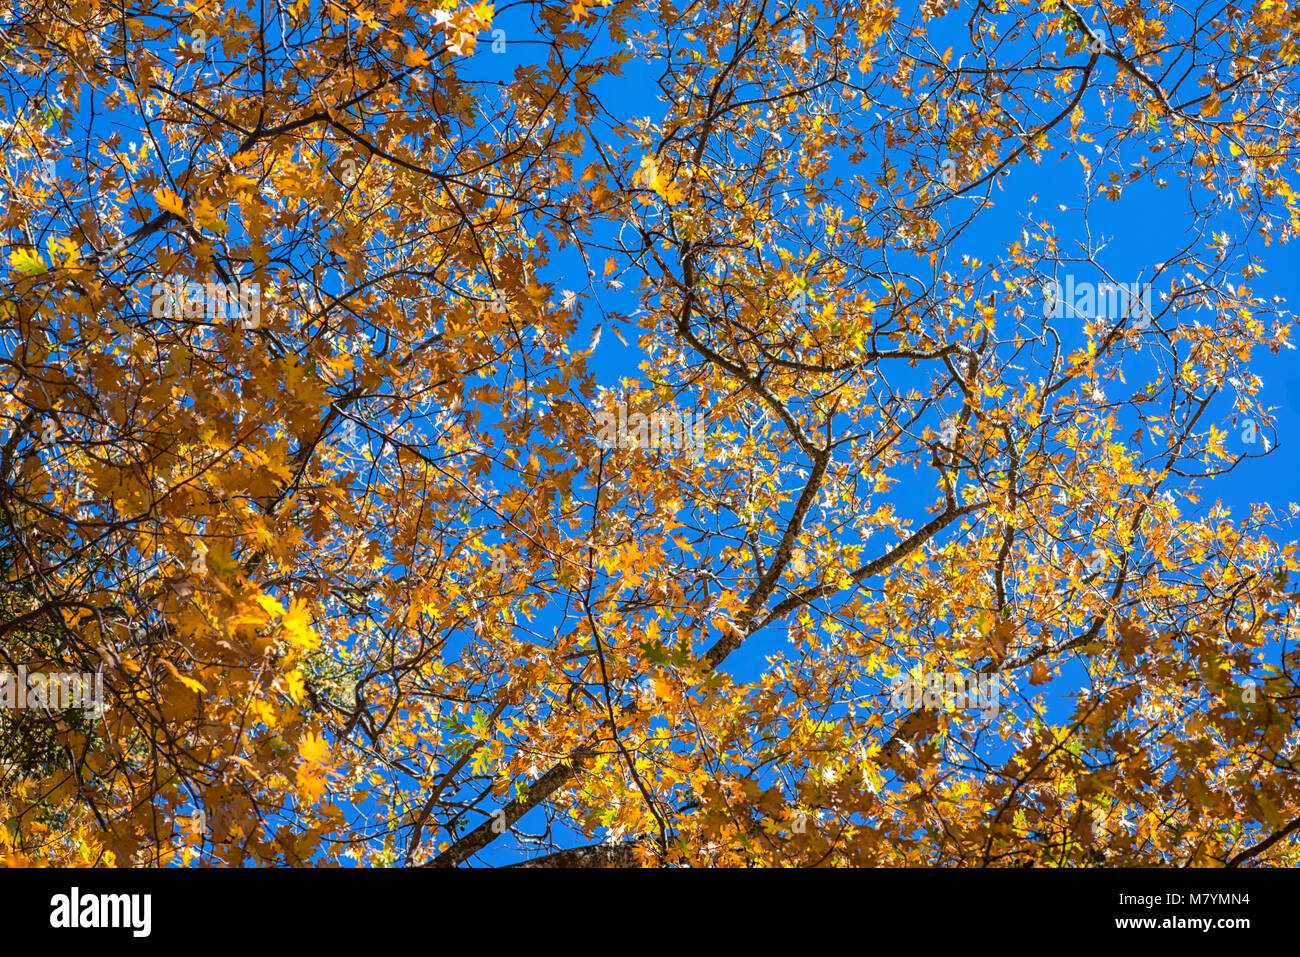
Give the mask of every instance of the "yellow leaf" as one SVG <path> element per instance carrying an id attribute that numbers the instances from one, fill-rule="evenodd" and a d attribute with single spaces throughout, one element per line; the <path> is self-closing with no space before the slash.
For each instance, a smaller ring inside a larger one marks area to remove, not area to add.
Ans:
<path id="1" fill-rule="evenodd" d="M 46 241 L 52 262 L 69 267 L 76 266 L 79 256 L 79 244 L 71 238 L 59 238 L 51 237 Z"/>
<path id="2" fill-rule="evenodd" d="M 270 614 L 281 615 L 285 615 L 285 609 L 282 604 L 272 597 L 265 595 L 260 595 L 255 599 L 259 605 Z"/>
<path id="3" fill-rule="evenodd" d="M 164 659 L 161 661 L 167 669 L 188 689 L 197 693 L 205 693 L 207 689 L 204 685 L 197 681 L 181 674 L 174 664 L 168 660 Z"/>
<path id="4" fill-rule="evenodd" d="M 323 765 L 329 763 L 330 749 L 328 741 L 320 733 L 308 733 L 301 738 L 298 744 L 299 755 L 305 763 L 313 765 Z"/>
<path id="5" fill-rule="evenodd" d="M 282 625 L 290 641 L 297 645 L 310 649 L 319 646 L 319 638 L 311 626 L 307 603 L 299 599 L 293 599 L 289 610 L 282 616 Z"/>
<path id="6" fill-rule="evenodd" d="M 682 193 L 681 188 L 670 182 L 663 182 L 655 157 L 647 156 L 642 159 L 641 167 L 633 178 L 638 185 L 651 190 L 669 203 L 674 203 L 682 200 Z"/>
<path id="7" fill-rule="evenodd" d="M 161 208 L 178 216 L 184 216 L 182 200 L 179 195 L 170 189 L 164 187 L 154 191 L 153 196 L 155 200 Z"/>

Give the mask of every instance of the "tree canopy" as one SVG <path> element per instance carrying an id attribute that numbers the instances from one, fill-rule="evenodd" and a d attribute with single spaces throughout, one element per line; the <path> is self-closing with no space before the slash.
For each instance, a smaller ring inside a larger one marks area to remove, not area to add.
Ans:
<path id="1" fill-rule="evenodd" d="M 101 676 L 105 709 L 0 708 L 0 857 L 13 864 L 832 866 L 839 865 L 1295 865 L 1299 819 L 1295 505 L 1251 492 L 1275 464 L 1287 414 L 1259 371 L 1285 367 L 1292 331 L 1279 268 L 1297 225 L 1297 6 L 996 0 L 781 4 L 764 0 L 481 2 L 27 0 L 1 3 L 3 276 L 0 327 L 0 670 Z"/>

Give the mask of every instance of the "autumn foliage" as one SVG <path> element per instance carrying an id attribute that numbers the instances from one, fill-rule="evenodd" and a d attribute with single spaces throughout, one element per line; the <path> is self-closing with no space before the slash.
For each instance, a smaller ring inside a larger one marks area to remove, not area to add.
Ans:
<path id="1" fill-rule="evenodd" d="M 3 278 L 0 324 L 0 671 L 103 674 L 106 710 L 0 709 L 0 858 L 17 866 L 607 864 L 657 866 L 1297 864 L 1300 784 L 1292 764 L 1300 715 L 1292 508 L 1281 502 L 1238 507 L 1240 470 L 1277 447 L 1277 412 L 1249 363 L 1290 349 L 1288 313 L 1259 285 L 1297 227 L 1297 6 L 1149 2 L 801 3 L 482 2 L 32 0 L 1 11 Z M 1155 224 L 1152 209 L 1178 230 L 1139 241 L 1116 281 L 1150 284 L 1151 314 L 1045 316 L 1043 286 L 1116 268 L 1104 236 Z M 1002 696 L 992 711 L 897 700 L 900 683 L 934 674 L 996 677 Z M 659 442 L 665 412 L 705 424 Z M 1047 206 L 1038 193 L 1068 180 L 1075 203 Z"/>

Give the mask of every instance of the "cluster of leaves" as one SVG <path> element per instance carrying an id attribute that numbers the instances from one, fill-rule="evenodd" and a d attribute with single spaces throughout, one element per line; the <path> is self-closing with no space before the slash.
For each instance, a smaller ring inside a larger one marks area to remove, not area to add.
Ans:
<path id="1" fill-rule="evenodd" d="M 935 0 L 911 12 L 885 1 L 776 8 L 760 0 L 488 4 L 422 0 L 381 3 L 31 3 L 2 6 L 4 278 L 0 317 L 0 534 L 4 541 L 0 658 L 9 669 L 104 673 L 108 708 L 100 719 L 34 712 L 0 717 L 0 856 L 14 864 L 461 864 L 470 860 L 697 865 L 1295 863 L 1300 798 L 1295 771 L 1298 660 L 1285 515 L 1263 504 L 1235 517 L 1203 489 L 1242 463 L 1225 430 L 1247 416 L 1272 435 L 1251 356 L 1289 347 L 1286 313 L 1256 290 L 1265 250 L 1296 230 L 1296 7 L 1002 0 L 967 12 Z M 1159 301 L 1151 322 L 1095 320 L 1068 335 L 1041 315 L 1041 285 L 1100 261 L 1091 228 L 1077 250 L 1029 212 L 994 262 L 959 251 L 997 203 L 1044 166 L 1083 178 L 1082 222 L 1136 190 L 1180 182 L 1191 232 L 1149 269 Z M 990 724 L 946 710 L 890 711 L 890 680 L 909 670 L 999 674 L 1006 696 Z M 708 413 L 704 454 L 600 445 L 598 417 L 618 403 L 648 413 L 670 406 Z M 156 307 L 158 286 L 172 282 L 257 284 L 257 321 Z M 597 386 L 596 351 L 607 326 L 625 358 L 617 393 Z M 645 82 L 662 115 L 628 120 L 618 91 Z M 489 59 L 495 30 L 504 32 L 509 75 Z M 1245 223 L 1237 241 L 1210 225 L 1227 213 Z"/>

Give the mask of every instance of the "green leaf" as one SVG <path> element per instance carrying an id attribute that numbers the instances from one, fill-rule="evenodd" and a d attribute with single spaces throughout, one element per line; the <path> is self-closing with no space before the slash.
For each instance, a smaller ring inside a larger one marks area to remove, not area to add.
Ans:
<path id="1" fill-rule="evenodd" d="M 38 252 L 28 249 L 19 249 L 11 253 L 10 258 L 11 265 L 20 273 L 24 275 L 39 275 L 47 271 L 47 265 Z"/>

